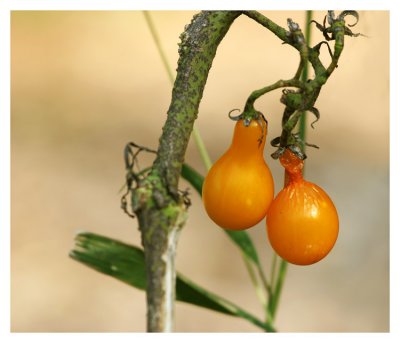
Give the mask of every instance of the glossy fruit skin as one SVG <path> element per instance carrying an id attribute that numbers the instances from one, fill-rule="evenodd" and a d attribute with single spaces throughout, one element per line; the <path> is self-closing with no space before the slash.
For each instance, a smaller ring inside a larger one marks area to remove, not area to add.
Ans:
<path id="1" fill-rule="evenodd" d="M 339 230 L 339 221 L 337 212 L 335 206 L 330 198 L 323 189 L 313 183 L 305 181 L 301 175 L 302 164 L 287 164 L 287 160 L 281 164 L 286 163 L 286 170 L 289 176 L 289 182 L 278 194 L 270 206 L 267 215 L 267 231 L 269 240 L 276 253 L 284 259 L 291 263 L 299 265 L 309 265 L 317 262 L 324 258 L 332 249 L 337 239 Z"/>
<path id="2" fill-rule="evenodd" d="M 273 199 L 274 191 L 274 185 L 272 176 L 263 155 L 267 131 L 267 124 L 263 118 L 259 120 L 254 120 L 246 127 L 243 120 L 236 122 L 232 143 L 230 147 L 212 167 L 206 177 L 203 185 L 202 198 L 207 214 L 216 224 L 225 229 L 234 230 L 242 230 L 250 228 L 260 222 L 266 215 L 269 206 Z"/>

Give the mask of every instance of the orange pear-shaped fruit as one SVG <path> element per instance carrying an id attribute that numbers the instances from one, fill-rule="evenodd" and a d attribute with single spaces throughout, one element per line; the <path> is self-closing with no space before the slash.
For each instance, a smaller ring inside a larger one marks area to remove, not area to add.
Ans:
<path id="1" fill-rule="evenodd" d="M 339 218 L 334 204 L 326 192 L 316 184 L 303 180 L 302 174 L 303 162 L 294 153 L 287 149 L 280 160 L 285 169 L 288 176 L 288 182 L 272 202 L 267 213 L 267 230 L 269 241 L 276 253 L 288 262 L 299 265 L 309 265 L 317 262 L 324 258 L 332 249 L 338 237 L 339 225 Z"/>
<path id="2" fill-rule="evenodd" d="M 261 117 L 257 120 L 251 120 L 247 127 L 243 119 L 236 122 L 232 143 L 228 150 L 215 163 L 210 170 L 204 181 L 202 193 L 203 202 L 208 215 L 216 224 L 225 229 L 234 230 L 242 230 L 250 228 L 260 222 L 266 215 L 269 206 L 273 199 L 274 193 L 274 184 L 270 170 L 265 161 L 263 155 L 267 131 L 267 122 Z"/>

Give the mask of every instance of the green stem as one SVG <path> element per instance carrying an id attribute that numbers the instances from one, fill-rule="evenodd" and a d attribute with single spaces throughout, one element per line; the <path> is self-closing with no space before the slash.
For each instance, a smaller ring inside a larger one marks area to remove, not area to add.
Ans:
<path id="1" fill-rule="evenodd" d="M 268 297 L 270 297 L 272 293 L 272 289 L 270 284 L 269 284 L 267 279 L 265 275 L 263 270 L 260 265 L 257 265 L 257 267 L 258 273 L 264 287 L 264 288 L 268 294 Z"/>
<path id="2" fill-rule="evenodd" d="M 271 267 L 271 272 L 270 276 L 272 291 L 274 288 L 276 274 L 277 256 L 277 254 L 275 253 L 273 253 Z"/>
<path id="3" fill-rule="evenodd" d="M 254 20 L 269 30 L 273 33 L 284 42 L 286 43 L 290 43 L 287 33 L 288 31 L 282 27 L 278 25 L 257 11 L 252 10 L 254 11 L 244 11 L 243 14 Z"/>
<path id="4" fill-rule="evenodd" d="M 175 255 L 178 236 L 186 221 L 187 215 L 187 204 L 184 197 L 178 190 L 179 181 L 184 158 L 209 72 L 219 44 L 240 12 L 234 11 L 203 11 L 195 15 L 180 37 L 178 67 L 171 100 L 166 119 L 159 142 L 156 158 L 153 163 L 150 174 L 140 181 L 135 188 L 131 190 L 131 198 L 132 210 L 138 219 L 145 256 L 146 274 L 147 330 L 151 332 L 164 332 L 172 330 L 173 324 L 173 314 L 175 295 Z"/>
<path id="5" fill-rule="evenodd" d="M 263 285 L 261 286 L 252 268 L 251 264 L 244 255 L 242 255 L 245 266 L 250 277 L 252 283 L 254 287 L 258 298 L 264 307 L 266 302 L 265 295 L 263 292 L 263 287 L 269 292 L 271 291 L 271 287 L 269 286 L 267 281 L 260 267 L 258 265 L 257 268 Z M 164 67 L 172 84 L 174 82 L 174 78 L 172 72 L 172 70 L 165 53 L 156 29 L 151 17 L 150 13 L 147 11 L 143 11 L 146 21 L 155 43 Z M 194 125 L 193 130 L 193 137 L 199 152 L 204 165 L 207 170 L 209 170 L 213 164 L 206 148 L 204 142 L 198 129 Z M 285 84 L 286 84 L 286 81 L 280 81 Z"/>
<path id="6" fill-rule="evenodd" d="M 149 11 L 143 11 L 145 18 L 153 39 L 158 51 L 163 64 L 165 70 L 168 76 L 172 85 L 174 82 L 174 77 L 171 66 L 168 61 L 168 59 L 162 46 L 160 39 Z M 194 140 L 199 152 L 204 165 L 208 171 L 211 168 L 212 164 L 211 160 L 202 138 L 200 132 L 194 124 L 193 131 L 193 136 Z"/>
<path id="7" fill-rule="evenodd" d="M 232 311 L 233 312 L 234 312 L 236 316 L 241 317 L 249 321 L 258 327 L 262 329 L 267 332 L 276 332 L 276 330 L 272 324 L 268 323 L 264 323 L 260 320 L 248 312 L 236 305 L 224 299 L 224 303 L 225 305 L 230 307 Z"/>
<path id="8" fill-rule="evenodd" d="M 312 15 L 312 11 L 308 10 L 307 12 L 306 10 L 306 23 L 305 36 L 306 42 L 309 46 L 310 43 L 311 35 L 310 25 L 311 26 Z M 305 138 L 306 130 L 306 121 L 307 117 L 306 112 L 303 112 L 303 114 L 300 119 L 299 124 L 299 132 L 301 140 L 304 142 Z M 305 82 L 307 81 L 309 73 L 309 66 L 308 62 L 306 62 L 303 69 L 301 77 L 301 81 Z M 305 147 L 303 142 L 302 147 L 303 151 L 305 151 Z"/>
<path id="9" fill-rule="evenodd" d="M 251 93 L 246 102 L 245 108 L 244 112 L 251 112 L 255 111 L 254 106 L 255 101 L 260 97 L 267 93 L 277 89 L 279 88 L 288 87 L 292 87 L 301 88 L 304 86 L 303 85 L 298 79 L 294 78 L 293 79 L 287 80 L 280 80 L 271 85 L 262 88 L 254 91 Z"/>
<path id="10" fill-rule="evenodd" d="M 286 89 L 281 98 L 281 102 L 286 106 L 283 118 L 283 124 L 286 123 L 285 118 L 285 113 L 287 119 L 294 114 L 287 126 L 283 126 L 278 148 L 271 156 L 275 159 L 279 158 L 287 147 L 291 144 L 298 147 L 297 153 L 300 158 L 306 157 L 301 146 L 291 132 L 300 118 L 303 117 L 303 113 L 307 111 L 318 113 L 314 105 L 319 95 L 321 89 L 338 65 L 338 61 L 344 47 L 344 41 L 345 35 L 357 37 L 361 34 L 353 34 L 346 24 L 344 19 L 346 15 L 353 15 L 358 21 L 358 14 L 354 11 L 343 11 L 336 19 L 333 11 L 328 11 L 328 26 L 323 26 L 317 23 L 317 28 L 322 31 L 326 40 L 335 40 L 334 49 L 331 53 L 331 61 L 327 69 L 325 68 L 320 59 L 320 49 L 323 44 L 329 44 L 324 40 L 312 48 L 307 45 L 310 37 L 310 20 L 312 16 L 312 11 L 307 11 L 306 15 L 307 19 L 306 28 L 307 32 L 304 36 L 298 24 L 294 22 L 289 18 L 287 22 L 289 31 L 270 21 L 270 19 L 255 11 L 244 11 L 243 13 L 260 24 L 280 38 L 283 42 L 295 48 L 300 54 L 301 61 L 294 77 L 301 86 L 294 85 L 298 90 L 294 91 Z M 275 88 L 269 89 L 268 87 L 263 90 L 256 91 L 249 98 L 245 108 L 251 113 L 256 112 L 253 105 L 256 98 Z M 305 75 L 304 69 L 307 68 L 310 63 L 314 70 L 315 77 L 311 80 L 304 79 L 300 80 L 300 77 Z"/>
<path id="11" fill-rule="evenodd" d="M 157 49 L 163 64 L 165 71 L 166 71 L 170 81 L 173 85 L 174 80 L 174 76 L 172 72 L 172 69 L 169 63 L 166 55 L 163 48 L 159 37 L 149 11 L 143 11 L 144 17 L 145 15 L 146 22 L 148 26 L 155 44 L 156 44 Z"/>
<path id="12" fill-rule="evenodd" d="M 290 144 L 291 132 L 303 112 L 312 110 L 321 88 L 335 69 L 344 45 L 344 35 L 350 35 L 344 21 L 345 14 L 334 19 L 328 28 L 335 42 L 334 52 L 330 64 L 326 70 L 319 58 L 321 43 L 312 49 L 307 46 L 311 35 L 309 22 L 306 26 L 305 38 L 297 24 L 288 19 L 289 32 L 256 11 L 204 11 L 197 15 L 182 35 L 179 51 L 178 71 L 173 90 L 172 99 L 151 174 L 144 181 L 132 195 L 132 202 L 138 206 L 132 210 L 138 215 L 145 252 L 148 280 L 155 281 L 153 289 L 147 293 L 151 295 L 148 299 L 148 304 L 156 306 L 148 313 L 148 318 L 152 319 L 152 313 L 157 313 L 157 307 L 165 292 L 158 281 L 164 274 L 163 254 L 171 229 L 174 233 L 177 225 L 179 230 L 185 221 L 179 216 L 185 214 L 185 210 L 180 208 L 184 203 L 178 193 L 178 182 L 188 141 L 198 112 L 198 107 L 202 96 L 208 73 L 218 45 L 228 30 L 232 22 L 242 13 L 253 19 L 271 31 L 285 43 L 289 44 L 299 51 L 301 60 L 294 78 L 286 85 L 281 81 L 252 93 L 246 104 L 247 109 L 254 110 L 254 102 L 260 96 L 274 89 L 282 87 L 293 87 L 301 89 L 295 92 L 288 90 L 281 96 L 281 101 L 285 106 L 286 121 L 283 122 L 283 131 L 278 152 L 284 150 Z M 281 260 L 276 285 L 271 284 L 269 303 L 268 323 L 273 321 L 286 274 L 287 262 Z M 315 78 L 307 83 L 307 69 L 310 62 L 314 70 Z M 211 161 L 204 158 L 208 154 L 203 144 L 202 158 L 207 168 L 211 167 Z M 301 138 L 305 139 L 305 124 L 300 132 Z M 155 332 L 163 326 L 161 322 L 154 325 Z M 170 68 L 165 58 L 164 65 L 170 75 Z M 176 214 L 171 219 L 171 206 Z M 160 50 L 161 46 L 158 38 L 156 43 Z M 274 158 L 279 158 L 279 154 L 273 153 Z M 313 14 L 309 11 L 307 18 Z M 297 79 L 301 76 L 302 80 Z"/>
<path id="13" fill-rule="evenodd" d="M 265 307 L 267 302 L 265 294 L 262 286 L 265 286 L 260 284 L 256 274 L 255 273 L 252 266 L 251 261 L 248 260 L 244 253 L 242 253 L 242 257 L 251 280 L 253 285 L 255 288 L 256 294 L 259 300 L 263 307 Z"/>
<path id="14" fill-rule="evenodd" d="M 212 165 L 213 164 L 206 148 L 203 140 L 201 136 L 200 132 L 196 126 L 194 126 L 193 131 L 193 137 L 200 155 L 203 163 L 208 172 Z"/>
<path id="15" fill-rule="evenodd" d="M 273 321 L 275 318 L 276 312 L 278 305 L 281 293 L 285 278 L 288 262 L 282 259 L 281 259 L 277 281 L 273 291 L 273 296 L 269 304 L 269 311 Z"/>
<path id="16" fill-rule="evenodd" d="M 269 298 L 267 314 L 267 322 L 272 324 L 275 318 L 276 313 L 280 297 L 286 274 L 288 264 L 286 260 L 280 259 L 278 275 L 277 279 L 275 284 L 275 279 L 277 259 L 277 255 L 274 253 L 272 261 L 271 274 L 271 281 L 272 293 Z M 296 73 L 298 78 L 301 74 L 301 82 L 307 82 L 308 78 L 309 70 L 308 66 L 309 62 L 305 60 L 302 55 L 299 67 Z M 311 27 L 310 23 L 312 19 L 312 11 L 306 11 L 306 23 L 305 36 L 306 44 L 310 44 L 311 34 Z M 299 131 L 300 137 L 304 142 L 306 135 L 306 116 L 304 111 L 300 118 Z M 303 144 L 303 152 L 305 148 Z M 297 114 L 300 115 L 301 111 Z"/>

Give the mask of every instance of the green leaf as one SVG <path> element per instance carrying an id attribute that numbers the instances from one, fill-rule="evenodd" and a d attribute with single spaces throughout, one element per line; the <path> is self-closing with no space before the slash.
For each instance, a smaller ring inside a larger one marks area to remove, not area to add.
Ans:
<path id="1" fill-rule="evenodd" d="M 257 252 L 252 241 L 251 241 L 250 237 L 247 232 L 241 231 L 236 231 L 224 230 L 225 232 L 234 243 L 240 248 L 247 258 L 248 258 L 256 264 L 258 265 L 260 264 Z"/>
<path id="2" fill-rule="evenodd" d="M 243 231 L 236 231 L 224 230 L 229 237 L 240 249 L 246 257 L 258 265 L 260 264 L 257 252 L 251 239 L 247 232 Z M 205 178 L 194 169 L 188 165 L 184 163 L 182 167 L 181 176 L 191 184 L 197 191 L 201 197 L 202 193 L 202 186 Z"/>
<path id="3" fill-rule="evenodd" d="M 146 276 L 144 260 L 144 253 L 142 249 L 124 243 L 113 239 L 92 233 L 85 232 L 78 234 L 75 238 L 75 248 L 70 253 L 70 257 L 100 272 L 114 277 L 136 288 L 144 290 L 146 287 Z M 130 272 L 134 269 L 134 273 Z"/>
<path id="4" fill-rule="evenodd" d="M 202 195 L 202 188 L 204 180 L 204 177 L 200 174 L 194 169 L 185 163 L 182 166 L 181 175 L 184 179 L 188 181 L 196 190 L 199 194 L 201 197 Z"/>
<path id="5" fill-rule="evenodd" d="M 77 235 L 75 239 L 76 244 L 75 248 L 70 253 L 70 257 L 106 275 L 112 276 L 121 281 L 136 288 L 143 290 L 146 288 L 146 278 L 144 254 L 143 250 L 137 247 L 106 237 L 92 233 L 85 232 Z M 176 299 L 181 301 L 226 314 L 243 318 L 266 331 L 275 331 L 273 327 L 264 323 L 255 317 L 231 302 L 199 286 L 180 273 L 177 273 L 176 286 Z"/>

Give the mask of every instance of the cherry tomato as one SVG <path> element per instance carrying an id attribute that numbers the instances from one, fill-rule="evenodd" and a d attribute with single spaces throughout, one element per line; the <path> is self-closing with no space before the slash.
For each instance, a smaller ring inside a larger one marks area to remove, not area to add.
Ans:
<path id="1" fill-rule="evenodd" d="M 271 204 L 267 214 L 267 231 L 269 240 L 276 253 L 288 262 L 299 265 L 308 265 L 318 262 L 330 252 L 337 239 L 339 227 L 338 215 L 335 206 L 325 191 L 315 184 L 305 181 L 302 176 L 303 161 L 287 148 L 280 160 L 289 177 L 288 184 L 278 194 Z"/>
<path id="2" fill-rule="evenodd" d="M 204 180 L 202 195 L 204 206 L 209 216 L 216 224 L 225 229 L 236 230 L 243 230 L 253 226 L 265 218 L 269 205 L 273 199 L 274 187 L 272 175 L 264 159 L 263 155 L 267 131 L 267 123 L 262 116 L 257 120 L 252 120 L 247 127 L 242 119 L 236 123 L 232 142 L 230 147 L 212 167 Z"/>

